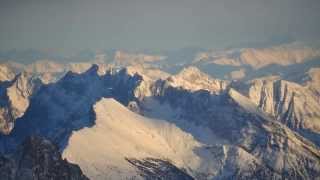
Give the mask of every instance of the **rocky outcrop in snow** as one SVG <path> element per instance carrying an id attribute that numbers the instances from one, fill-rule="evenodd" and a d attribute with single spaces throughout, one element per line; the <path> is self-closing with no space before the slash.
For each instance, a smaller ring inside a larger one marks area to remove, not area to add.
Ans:
<path id="1" fill-rule="evenodd" d="M 142 160 L 134 159 L 129 159 L 127 158 L 126 160 L 138 169 L 142 177 L 148 180 L 154 179 L 161 180 L 178 180 L 176 179 L 183 180 L 192 180 L 195 178 L 193 178 L 185 172 L 181 170 L 173 165 L 168 161 L 164 160 L 151 158 L 147 158 Z"/>

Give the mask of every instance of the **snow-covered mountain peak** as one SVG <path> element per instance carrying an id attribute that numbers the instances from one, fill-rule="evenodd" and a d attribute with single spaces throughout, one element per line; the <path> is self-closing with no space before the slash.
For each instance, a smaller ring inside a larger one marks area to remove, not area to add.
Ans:
<path id="1" fill-rule="evenodd" d="M 136 171 L 125 159 L 130 158 L 142 159 L 150 157 L 164 159 L 170 159 L 177 167 L 189 167 L 195 170 L 201 161 L 197 155 L 193 152 L 193 148 L 200 147 L 199 143 L 195 141 L 191 135 L 184 132 L 175 126 L 164 121 L 146 118 L 132 112 L 114 99 L 107 98 L 103 98 L 93 106 L 96 116 L 95 125 L 90 128 L 85 128 L 74 132 L 70 138 L 67 146 L 63 152 L 63 156 L 72 162 L 79 164 L 85 174 L 94 179 L 103 179 L 107 177 L 111 179 L 116 179 L 135 176 L 139 176 Z"/>
<path id="2" fill-rule="evenodd" d="M 208 75 L 200 71 L 197 67 L 193 66 L 189 66 L 189 67 L 184 68 L 176 75 L 179 76 L 185 76 L 185 78 L 189 78 L 193 77 L 198 78 L 202 76 L 203 78 L 203 76 L 207 76 Z"/>
<path id="3" fill-rule="evenodd" d="M 203 89 L 203 90 L 207 90 L 213 93 L 218 94 L 224 90 L 225 90 L 229 82 L 225 81 L 211 78 L 210 76 L 202 72 L 197 68 L 192 66 L 182 70 L 182 71 L 175 75 L 168 78 L 167 81 L 171 86 L 176 87 L 181 87 L 188 90 L 195 91 Z"/>

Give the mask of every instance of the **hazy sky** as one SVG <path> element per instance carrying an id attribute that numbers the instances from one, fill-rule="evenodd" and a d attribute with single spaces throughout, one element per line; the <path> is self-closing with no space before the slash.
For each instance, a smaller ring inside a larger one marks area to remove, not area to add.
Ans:
<path id="1" fill-rule="evenodd" d="M 47 49 L 63 49 L 67 50 L 84 49 L 116 48 L 137 49 L 167 49 L 193 46 L 204 47 L 223 47 L 251 43 L 256 43 L 292 39 L 301 41 L 320 40 L 320 0 L 0 0 L 0 50 L 5 50 L 13 48 L 22 49 L 26 48 Z"/>

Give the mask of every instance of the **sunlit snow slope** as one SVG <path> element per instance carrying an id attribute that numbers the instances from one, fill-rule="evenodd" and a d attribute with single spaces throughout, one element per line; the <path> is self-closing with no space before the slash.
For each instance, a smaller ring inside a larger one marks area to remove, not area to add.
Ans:
<path id="1" fill-rule="evenodd" d="M 68 144 L 63 153 L 63 157 L 72 162 L 77 163 L 88 177 L 92 179 L 124 179 L 129 177 L 138 176 L 137 171 L 124 158 L 136 158 L 140 159 L 148 157 L 163 159 L 170 159 L 175 166 L 196 169 L 200 166 L 201 160 L 192 150 L 203 145 L 194 140 L 192 136 L 182 131 L 175 126 L 166 122 L 143 117 L 130 111 L 125 107 L 113 99 L 106 99 L 104 98 L 96 103 L 94 107 L 96 118 L 95 126 L 82 129 L 73 133 L 69 140 Z"/>

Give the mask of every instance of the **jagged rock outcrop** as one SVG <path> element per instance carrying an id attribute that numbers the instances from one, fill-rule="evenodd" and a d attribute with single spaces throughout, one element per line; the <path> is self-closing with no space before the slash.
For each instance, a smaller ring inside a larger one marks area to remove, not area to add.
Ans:
<path id="1" fill-rule="evenodd" d="M 126 158 L 126 160 L 138 169 L 142 177 L 147 180 L 193 180 L 194 178 L 189 175 L 185 172 L 176 167 L 168 161 L 164 160 L 151 158 L 147 158 L 142 160 Z"/>
<path id="2" fill-rule="evenodd" d="M 151 87 L 156 80 L 161 79 L 165 79 L 169 77 L 171 75 L 158 69 L 152 68 L 146 68 L 142 66 L 129 66 L 125 68 L 125 73 L 126 71 L 127 75 L 134 77 L 135 76 L 139 76 L 139 81 L 137 81 L 137 85 L 136 86 L 133 90 L 133 96 L 139 100 L 137 101 L 142 101 L 145 97 L 149 97 L 152 96 Z"/>
<path id="3" fill-rule="evenodd" d="M 257 106 L 265 112 L 272 116 L 279 121 L 286 125 L 290 128 L 307 136 L 311 140 L 318 144 L 320 143 L 318 140 L 320 133 L 320 103 L 317 99 L 317 97 L 311 89 L 312 83 L 306 86 L 302 86 L 298 84 L 291 82 L 279 79 L 278 77 L 271 77 L 267 78 L 256 79 L 249 82 L 246 87 L 242 89 L 243 93 L 249 97 Z"/>
<path id="4" fill-rule="evenodd" d="M 1 91 L 1 95 L 0 118 L 0 133 L 8 134 L 12 130 L 14 123 L 16 119 L 22 117 L 29 106 L 29 102 L 32 95 L 34 93 L 38 90 L 41 85 L 41 81 L 30 74 L 25 72 L 22 72 L 15 77 L 12 81 L 2 83 L 0 87 Z"/>
<path id="5" fill-rule="evenodd" d="M 57 147 L 47 140 L 43 138 L 32 136 L 25 141 L 19 148 L 16 153 L 12 154 L 9 156 L 0 156 L 0 175 L 2 180 L 33 180 L 37 179 L 42 180 L 48 179 L 57 180 L 89 180 L 82 172 L 79 166 L 70 163 L 66 160 L 62 159 Z"/>

